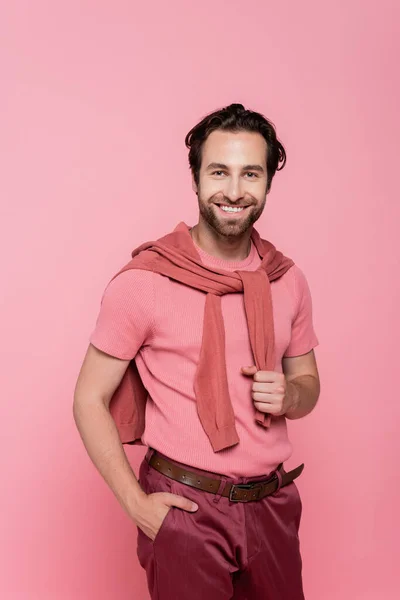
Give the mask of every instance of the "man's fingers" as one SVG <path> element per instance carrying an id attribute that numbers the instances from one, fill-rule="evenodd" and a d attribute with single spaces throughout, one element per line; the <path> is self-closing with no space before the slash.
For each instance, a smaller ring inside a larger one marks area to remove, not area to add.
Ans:
<path id="1" fill-rule="evenodd" d="M 269 414 L 273 414 L 277 411 L 276 410 L 273 405 L 268 403 L 255 401 L 254 404 L 255 408 L 261 412 Z"/>
<path id="2" fill-rule="evenodd" d="M 275 395 L 283 393 L 285 391 L 283 386 L 279 385 L 279 388 L 277 383 L 261 383 L 253 382 L 252 387 L 252 391 L 266 394 L 271 395 Z"/>
<path id="3" fill-rule="evenodd" d="M 178 495 L 170 493 L 165 492 L 163 500 L 165 499 L 165 504 L 170 506 L 174 506 L 190 512 L 194 512 L 198 509 L 198 505 L 188 499 Z"/>
<path id="4" fill-rule="evenodd" d="M 257 371 L 257 367 L 255 366 L 246 366 L 241 368 L 242 373 L 245 375 L 253 376 Z"/>

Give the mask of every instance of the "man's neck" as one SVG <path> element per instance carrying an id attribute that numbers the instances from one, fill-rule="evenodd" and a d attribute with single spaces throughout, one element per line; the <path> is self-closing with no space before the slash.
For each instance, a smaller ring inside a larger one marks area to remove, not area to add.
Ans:
<path id="1" fill-rule="evenodd" d="M 219 259 L 236 262 L 244 260 L 249 256 L 251 245 L 251 240 L 250 242 L 252 227 L 241 236 L 229 238 L 221 235 L 203 226 L 199 223 L 193 227 L 190 231 L 193 240 L 204 252 Z"/>

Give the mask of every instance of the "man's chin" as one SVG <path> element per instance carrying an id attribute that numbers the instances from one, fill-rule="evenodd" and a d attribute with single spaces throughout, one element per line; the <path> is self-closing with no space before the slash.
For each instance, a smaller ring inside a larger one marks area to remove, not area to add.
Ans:
<path id="1" fill-rule="evenodd" d="M 212 225 L 216 232 L 225 237 L 237 237 L 243 235 L 248 229 L 252 227 L 252 224 L 247 221 L 241 222 L 224 222 L 218 221 L 212 224 Z"/>
<path id="2" fill-rule="evenodd" d="M 217 234 L 227 238 L 232 238 L 241 236 L 250 229 L 261 214 L 250 214 L 242 218 L 233 217 L 232 219 L 224 216 L 220 217 L 214 210 L 199 210 L 205 222 L 207 222 L 209 227 L 214 230 Z"/>

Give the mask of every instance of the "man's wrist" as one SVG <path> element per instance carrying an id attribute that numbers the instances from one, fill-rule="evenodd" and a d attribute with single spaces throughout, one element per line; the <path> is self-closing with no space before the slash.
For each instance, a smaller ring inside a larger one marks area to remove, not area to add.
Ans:
<path id="1" fill-rule="evenodd" d="M 146 501 L 147 495 L 143 489 L 137 477 L 132 472 L 131 476 L 120 494 L 120 498 L 119 498 L 122 503 L 130 512 L 137 509 L 139 507 Z"/>
<path id="2" fill-rule="evenodd" d="M 128 506 L 128 510 L 131 516 L 136 516 L 140 513 L 148 497 L 148 496 L 141 488 L 140 491 L 136 491 L 129 499 Z"/>

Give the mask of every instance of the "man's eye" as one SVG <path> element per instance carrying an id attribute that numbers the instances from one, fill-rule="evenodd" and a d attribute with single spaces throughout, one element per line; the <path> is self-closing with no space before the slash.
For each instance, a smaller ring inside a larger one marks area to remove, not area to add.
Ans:
<path id="1" fill-rule="evenodd" d="M 215 171 L 211 174 L 216 175 L 224 174 L 223 173 L 223 171 Z"/>
<path id="2" fill-rule="evenodd" d="M 256 174 L 252 172 L 249 172 L 246 174 L 252 176 L 249 178 L 254 178 L 258 176 Z"/>

